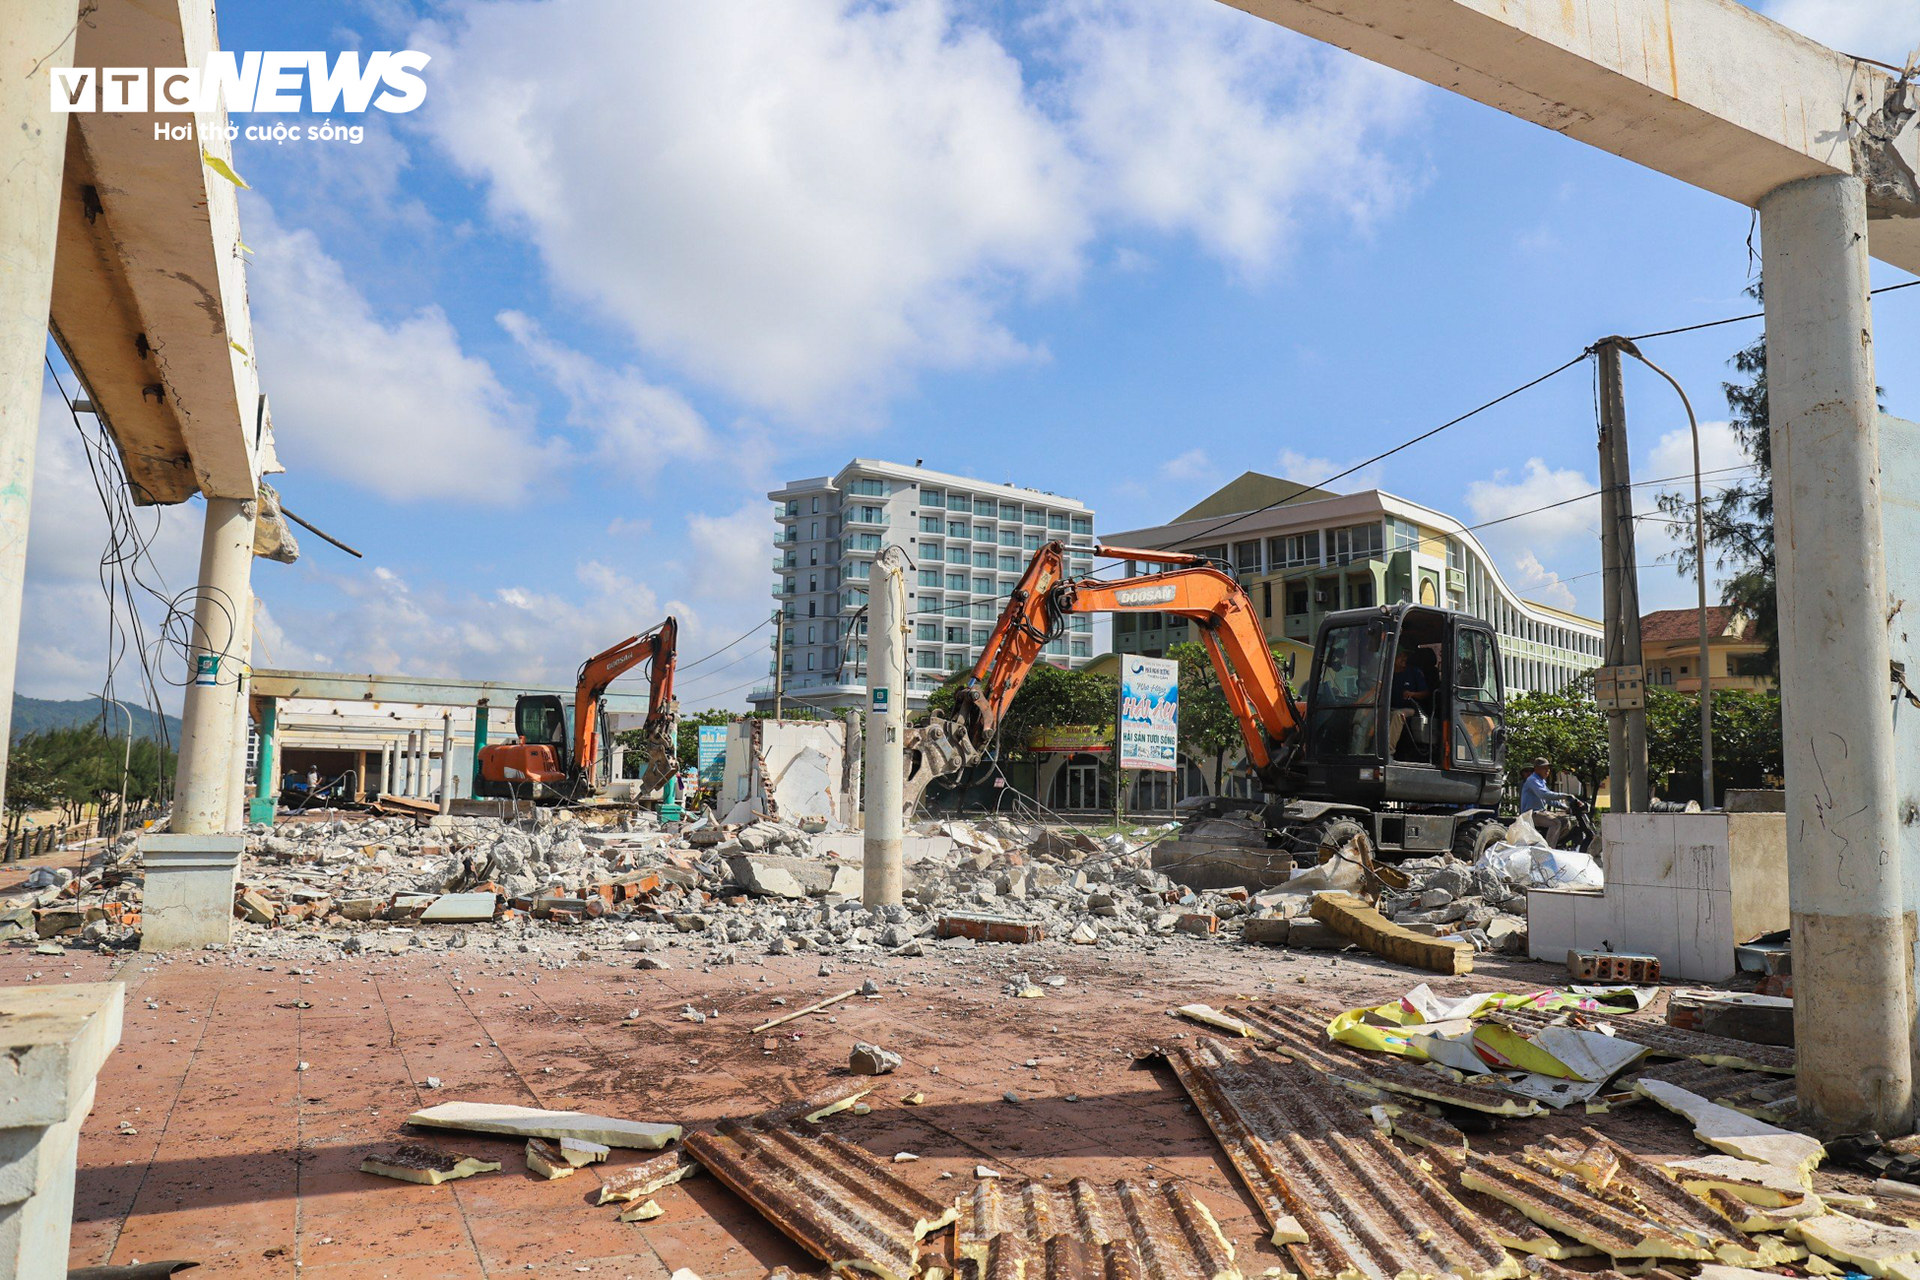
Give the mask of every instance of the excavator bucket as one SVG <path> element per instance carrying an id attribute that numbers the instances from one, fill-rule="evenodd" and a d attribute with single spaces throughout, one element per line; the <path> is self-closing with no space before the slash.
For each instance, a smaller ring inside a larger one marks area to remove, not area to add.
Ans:
<path id="1" fill-rule="evenodd" d="M 923 725 L 908 730 L 905 741 L 906 769 L 903 790 L 903 804 L 906 814 L 910 816 L 918 809 L 927 788 L 934 780 L 951 774 L 976 762 L 985 753 L 972 743 L 966 725 L 960 719 L 936 716 Z"/>
<path id="2" fill-rule="evenodd" d="M 676 740 L 677 734 L 677 716 L 670 715 L 660 717 L 648 725 L 644 733 L 643 744 L 647 753 L 647 764 L 639 783 L 637 794 L 643 798 L 662 786 L 677 766 Z"/>

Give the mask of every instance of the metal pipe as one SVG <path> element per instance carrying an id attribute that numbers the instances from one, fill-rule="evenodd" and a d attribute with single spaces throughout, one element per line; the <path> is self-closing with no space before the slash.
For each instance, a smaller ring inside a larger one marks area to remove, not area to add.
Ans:
<path id="1" fill-rule="evenodd" d="M 865 737 L 865 831 L 863 845 L 863 905 L 869 908 L 902 903 L 904 838 L 907 615 L 905 581 L 906 557 L 899 547 L 889 546 L 876 558 L 871 569 L 867 677 L 869 699 Z"/>
<path id="2" fill-rule="evenodd" d="M 1711 716 L 1711 672 L 1707 590 L 1706 545 L 1704 530 L 1704 505 L 1700 437 L 1697 419 L 1689 398 L 1681 384 L 1662 368 L 1650 360 L 1630 341 L 1620 339 L 1621 347 L 1664 379 L 1678 394 L 1689 421 L 1693 456 L 1695 500 L 1694 507 L 1694 533 L 1696 557 L 1699 641 L 1700 718 L 1702 808 L 1715 809 Z"/>

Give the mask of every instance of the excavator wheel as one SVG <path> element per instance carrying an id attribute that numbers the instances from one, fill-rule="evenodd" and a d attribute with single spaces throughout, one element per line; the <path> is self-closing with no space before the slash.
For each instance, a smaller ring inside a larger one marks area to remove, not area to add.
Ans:
<path id="1" fill-rule="evenodd" d="M 1507 824 L 1496 818 L 1486 818 L 1460 824 L 1456 831 L 1451 854 L 1454 859 L 1470 863 L 1475 862 L 1486 849 L 1505 838 Z"/>
<path id="2" fill-rule="evenodd" d="M 1356 835 L 1369 835 L 1364 825 L 1350 816 L 1334 815 L 1298 824 L 1285 831 L 1285 836 L 1291 841 L 1295 864 L 1302 866 L 1312 866 L 1324 861 L 1331 852 L 1340 848 Z"/>

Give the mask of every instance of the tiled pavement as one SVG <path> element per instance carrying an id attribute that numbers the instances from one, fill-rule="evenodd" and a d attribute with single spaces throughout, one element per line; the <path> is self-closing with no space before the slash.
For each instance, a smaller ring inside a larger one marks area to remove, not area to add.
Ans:
<path id="1" fill-rule="evenodd" d="M 792 955 L 702 971 L 692 953 L 673 951 L 674 970 L 634 971 L 629 953 L 593 952 L 561 969 L 540 969 L 520 953 L 467 951 L 317 962 L 231 955 L 111 959 L 83 951 L 52 958 L 19 946 L 0 952 L 0 983 L 123 980 L 129 986 L 125 1037 L 102 1076 L 95 1108 L 82 1133 L 73 1265 L 180 1257 L 202 1262 L 198 1277 L 448 1280 L 513 1274 L 657 1278 L 686 1266 L 707 1280 L 758 1279 L 772 1266 L 819 1267 L 711 1177 L 694 1178 L 657 1196 L 666 1215 L 647 1224 L 620 1224 L 615 1206 L 598 1207 L 595 1169 L 549 1184 L 525 1173 L 517 1142 L 475 1135 L 410 1133 L 401 1122 L 415 1107 L 456 1098 L 586 1110 L 690 1125 L 753 1112 L 819 1088 L 841 1073 L 855 1039 L 875 1040 L 905 1054 L 902 1071 L 878 1081 L 871 1115 L 836 1117 L 833 1130 L 885 1156 L 904 1150 L 922 1157 L 896 1170 L 943 1199 L 971 1187 L 976 1164 L 1037 1178 L 1189 1177 L 1240 1249 L 1248 1275 L 1281 1263 L 1222 1157 L 1169 1076 L 1134 1065 L 1133 1052 L 1194 1030 L 1165 1014 L 1179 1002 L 1292 993 L 1353 1002 L 1397 996 L 1424 976 L 1377 962 L 1223 946 L 1106 953 L 1051 944 L 858 963 Z M 502 1172 L 428 1188 L 358 1173 L 365 1153 L 405 1137 L 503 1160 Z M 1556 968 L 1499 961 L 1470 978 L 1430 980 L 1442 994 L 1550 984 Z M 753 1024 L 844 989 L 873 976 L 883 991 L 757 1036 Z M 1010 999 L 1001 988 L 1012 971 L 1069 976 L 1039 1000 Z M 698 1024 L 679 1016 L 686 1003 L 718 1016 Z M 899 1104 L 915 1088 L 927 1095 L 922 1107 Z M 617 1151 L 609 1169 L 644 1157 Z"/>

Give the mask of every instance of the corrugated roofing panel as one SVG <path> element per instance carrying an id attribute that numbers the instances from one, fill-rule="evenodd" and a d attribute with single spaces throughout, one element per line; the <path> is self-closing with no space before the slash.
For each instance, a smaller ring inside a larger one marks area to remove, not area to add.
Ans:
<path id="1" fill-rule="evenodd" d="M 1795 1052 L 1791 1047 L 1764 1045 L 1671 1026 L 1644 1018 L 1596 1018 L 1590 1015 L 1552 1015 L 1529 1011 L 1512 1010 L 1489 1015 L 1491 1019 L 1527 1035 L 1558 1020 L 1576 1026 L 1589 1026 L 1605 1021 L 1616 1036 L 1647 1046 L 1657 1056 L 1692 1059 L 1713 1065 L 1778 1074 L 1792 1074 L 1795 1069 Z"/>
<path id="2" fill-rule="evenodd" d="M 1795 1077 L 1719 1066 L 1690 1059 L 1680 1059 L 1640 1072 L 1635 1078 L 1658 1080 L 1700 1095 L 1720 1105 L 1787 1127 L 1793 1127 L 1798 1113 Z"/>
<path id="3" fill-rule="evenodd" d="M 1361 1277 L 1370 1280 L 1417 1280 L 1448 1275 L 1463 1280 L 1502 1280 L 1522 1273 L 1517 1259 L 1503 1247 L 1492 1228 L 1448 1193 L 1429 1171 L 1387 1140 L 1343 1083 L 1310 1066 L 1251 1051 L 1237 1054 L 1215 1040 L 1169 1050 L 1167 1059 L 1274 1231 L 1275 1243 L 1284 1244 L 1304 1280 Z"/>
<path id="4" fill-rule="evenodd" d="M 763 1128 L 726 1121 L 712 1134 L 688 1134 L 685 1147 L 703 1166 L 810 1253 L 837 1268 L 852 1267 L 877 1273 L 885 1280 L 905 1280 L 917 1273 L 917 1242 L 954 1218 L 954 1207 L 941 1204 L 898 1177 L 873 1154 L 831 1135 L 814 1135 L 779 1126 Z"/>
<path id="5" fill-rule="evenodd" d="M 1017 1188 L 991 1178 L 980 1181 L 960 1205 L 956 1228 L 956 1255 L 977 1264 L 983 1280 L 1240 1280 L 1232 1247 L 1209 1212 L 1184 1182 L 1172 1181 L 1154 1183 L 1118 1182 L 1105 1188 L 1077 1178 L 1061 1190 L 1033 1183 Z"/>

